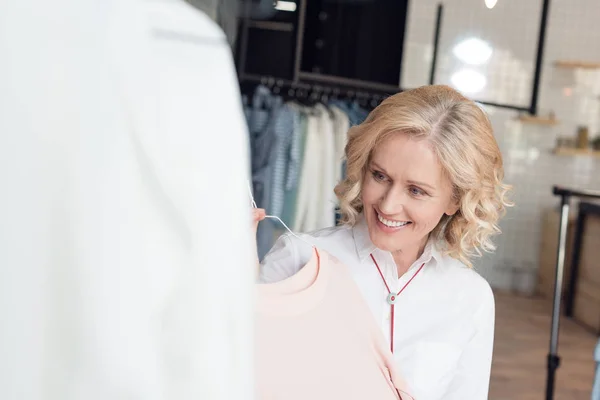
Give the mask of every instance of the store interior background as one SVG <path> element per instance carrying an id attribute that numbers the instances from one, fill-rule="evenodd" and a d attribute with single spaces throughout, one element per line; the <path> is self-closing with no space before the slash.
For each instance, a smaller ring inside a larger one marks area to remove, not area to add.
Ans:
<path id="1" fill-rule="evenodd" d="M 575 140 L 579 127 L 587 127 L 590 144 L 600 133 L 600 3 L 596 0 L 551 0 L 547 22 L 538 95 L 537 115 L 532 118 L 526 113 L 506 108 L 484 106 L 490 116 L 504 159 L 506 181 L 514 186 L 512 197 L 515 203 L 501 223 L 502 235 L 496 238 L 497 252 L 475 260 L 475 268 L 486 278 L 498 294 L 497 338 L 490 399 L 538 399 L 543 397 L 544 390 L 558 227 L 559 198 L 552 194 L 553 185 L 587 189 L 600 189 L 600 152 L 574 150 L 556 151 L 557 144 L 563 136 Z M 444 10 L 440 34 L 435 79 L 435 84 L 449 84 L 474 99 L 492 99 L 493 102 L 528 107 L 531 101 L 543 0 L 448 0 L 443 2 Z M 589 264 L 583 277 L 591 286 L 579 302 L 579 317 L 562 320 L 560 344 L 563 358 L 558 377 L 556 398 L 589 400 L 595 365 L 593 351 L 600 328 L 600 269 L 597 252 L 600 247 L 599 217 L 591 216 L 585 230 L 581 260 Z M 438 0 L 411 0 L 408 4 L 399 88 L 412 88 L 428 84 L 432 59 Z M 214 18 L 224 29 L 235 52 L 240 26 L 237 16 L 241 14 L 241 3 L 229 0 L 187 0 Z M 463 62 L 456 56 L 456 45 L 486 42 L 491 53 L 483 62 L 477 57 L 489 50 L 475 47 L 475 62 Z M 571 223 L 575 222 L 577 207 L 572 207 Z M 510 319 L 520 313 L 521 320 Z M 570 249 L 567 253 L 567 265 L 571 256 Z"/>

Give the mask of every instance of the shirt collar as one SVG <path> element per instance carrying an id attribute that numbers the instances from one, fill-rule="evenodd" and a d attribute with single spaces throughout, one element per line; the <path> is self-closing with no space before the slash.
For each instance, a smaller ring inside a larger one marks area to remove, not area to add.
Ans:
<path id="1" fill-rule="evenodd" d="M 376 250 L 381 251 L 371 241 L 366 221 L 363 214 L 360 214 L 357 221 L 353 227 L 353 236 L 358 257 L 362 261 Z M 442 256 L 434 239 L 430 238 L 426 245 L 423 253 L 419 259 L 417 260 L 419 264 L 427 263 L 433 258 L 438 264 L 442 261 Z"/>
<path id="2" fill-rule="evenodd" d="M 353 235 L 355 243 L 357 254 L 360 260 L 362 261 L 377 249 L 371 241 L 368 230 L 367 224 L 363 214 L 360 214 L 357 221 L 353 227 Z"/>

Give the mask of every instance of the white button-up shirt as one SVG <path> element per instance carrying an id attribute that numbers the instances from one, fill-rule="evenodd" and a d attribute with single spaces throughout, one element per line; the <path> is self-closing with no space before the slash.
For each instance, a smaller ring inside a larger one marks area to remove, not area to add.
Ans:
<path id="1" fill-rule="evenodd" d="M 431 240 L 423 253 L 402 277 L 398 277 L 397 269 L 391 253 L 376 248 L 370 240 L 365 220 L 361 219 L 354 227 L 344 226 L 323 229 L 309 234 L 299 234 L 303 241 L 289 234 L 281 236 L 261 264 L 260 282 L 275 282 L 293 275 L 308 262 L 312 253 L 310 243 L 334 256 L 347 265 L 373 314 L 381 326 L 386 339 L 390 341 L 391 307 L 387 301 L 388 291 L 370 255 L 374 256 L 392 292 L 398 292 L 424 263 L 423 268 L 400 295 L 395 303 L 394 348 L 395 359 L 415 398 L 419 400 L 487 400 L 492 357 L 495 310 L 493 293 L 488 283 L 476 272 L 457 260 L 441 254 Z"/>

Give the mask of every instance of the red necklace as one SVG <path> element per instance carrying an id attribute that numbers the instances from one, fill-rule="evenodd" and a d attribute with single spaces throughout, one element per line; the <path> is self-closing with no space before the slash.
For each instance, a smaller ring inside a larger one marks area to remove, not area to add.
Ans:
<path id="1" fill-rule="evenodd" d="M 419 268 L 403 287 L 396 293 L 392 293 L 377 262 L 372 254 L 370 255 L 383 281 L 388 292 L 388 295 L 386 299 L 391 308 L 391 313 L 390 317 L 391 321 L 391 325 L 390 346 L 393 354 L 394 348 L 394 306 L 396 302 L 398 297 L 424 267 L 425 263 L 422 264 Z"/>

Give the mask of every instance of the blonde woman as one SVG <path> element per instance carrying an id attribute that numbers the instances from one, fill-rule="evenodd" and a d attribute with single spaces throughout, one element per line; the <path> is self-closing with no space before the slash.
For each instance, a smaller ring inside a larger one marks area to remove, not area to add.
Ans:
<path id="1" fill-rule="evenodd" d="M 370 113 L 364 123 L 349 130 L 346 150 L 347 168 L 346 179 L 335 188 L 343 217 L 342 225 L 300 235 L 307 240 L 333 255 L 349 267 L 366 301 L 390 343 L 396 361 L 417 400 L 487 400 L 492 356 L 495 312 L 493 294 L 488 283 L 470 267 L 472 257 L 495 249 L 490 237 L 499 232 L 497 223 L 508 203 L 506 196 L 509 187 L 503 183 L 502 157 L 486 114 L 473 102 L 447 86 L 426 86 L 391 96 Z M 311 247 L 291 235 L 283 235 L 260 264 L 260 281 L 265 282 L 279 281 L 295 274 L 311 257 Z M 256 223 L 264 217 L 263 209 L 255 213 Z"/>

